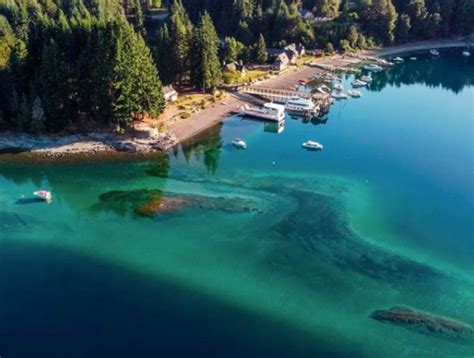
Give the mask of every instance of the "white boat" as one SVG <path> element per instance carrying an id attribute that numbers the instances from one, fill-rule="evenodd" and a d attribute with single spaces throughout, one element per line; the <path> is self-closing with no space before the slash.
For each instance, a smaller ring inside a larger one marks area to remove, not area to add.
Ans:
<path id="1" fill-rule="evenodd" d="M 430 52 L 431 55 L 436 56 L 440 56 L 440 55 L 439 51 L 435 49 L 431 49 Z"/>
<path id="2" fill-rule="evenodd" d="M 363 67 L 365 71 L 366 70 L 368 71 L 379 72 L 383 70 L 383 68 L 382 67 L 376 64 L 368 64 Z"/>
<path id="3" fill-rule="evenodd" d="M 417 60 L 417 57 L 413 56 L 414 57 L 410 57 L 410 60 L 415 61 Z"/>
<path id="4" fill-rule="evenodd" d="M 342 84 L 338 83 L 336 85 L 335 83 L 333 87 L 335 87 L 333 88 L 339 91 L 343 91 L 344 90 L 344 86 Z"/>
<path id="5" fill-rule="evenodd" d="M 243 149 L 246 149 L 247 147 L 246 143 L 241 139 L 240 138 L 236 138 L 232 143 L 235 147 Z"/>
<path id="6" fill-rule="evenodd" d="M 263 106 L 259 108 L 255 107 L 250 107 L 246 105 L 241 108 L 241 115 L 265 120 L 274 121 L 278 122 L 284 120 L 285 116 L 285 107 L 282 105 L 270 102 L 263 104 Z"/>
<path id="7" fill-rule="evenodd" d="M 466 57 L 470 57 L 471 55 L 471 54 L 468 50 L 464 50 L 466 51 L 463 51 L 463 56 Z"/>
<path id="8" fill-rule="evenodd" d="M 304 148 L 312 150 L 321 150 L 324 148 L 323 145 L 315 141 L 308 140 L 308 141 L 303 143 L 302 146 Z"/>
<path id="9" fill-rule="evenodd" d="M 33 195 L 42 200 L 48 202 L 48 203 L 52 201 L 52 196 L 51 192 L 44 190 L 34 191 Z"/>
<path id="10" fill-rule="evenodd" d="M 358 98 L 362 97 L 362 93 L 360 91 L 354 90 L 349 90 L 348 89 L 347 94 L 350 96 L 354 98 Z"/>
<path id="11" fill-rule="evenodd" d="M 318 116 L 320 109 L 319 105 L 317 105 L 310 99 L 306 99 L 295 96 L 297 97 L 292 97 L 286 102 L 285 107 L 286 111 L 291 114 L 297 115 L 310 116 Z"/>
<path id="12" fill-rule="evenodd" d="M 395 63 L 387 61 L 388 60 L 383 59 L 379 59 L 378 62 L 379 65 L 383 67 L 392 67 L 396 64 Z"/>
<path id="13" fill-rule="evenodd" d="M 356 80 L 352 82 L 352 86 L 356 88 L 357 87 L 362 87 L 367 86 L 368 83 L 360 79 L 356 79 Z"/>
<path id="14" fill-rule="evenodd" d="M 371 83 L 373 80 L 373 78 L 369 76 L 364 76 L 360 77 L 360 80 L 367 83 Z"/>
<path id="15" fill-rule="evenodd" d="M 342 92 L 336 92 L 332 93 L 332 98 L 338 100 L 343 100 L 348 99 L 348 95 Z"/>
<path id="16" fill-rule="evenodd" d="M 317 91 L 323 94 L 327 94 L 331 91 L 329 87 L 325 85 L 323 85 L 319 87 L 318 86 Z"/>
<path id="17" fill-rule="evenodd" d="M 396 57 L 391 60 L 395 63 L 402 63 L 406 61 L 402 58 L 400 57 Z"/>

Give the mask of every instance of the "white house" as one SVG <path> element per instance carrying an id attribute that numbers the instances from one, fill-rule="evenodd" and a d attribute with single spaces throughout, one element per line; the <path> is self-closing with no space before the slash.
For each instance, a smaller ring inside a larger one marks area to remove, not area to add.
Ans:
<path id="1" fill-rule="evenodd" d="M 164 97 L 167 102 L 175 102 L 178 98 L 178 92 L 170 85 L 171 86 L 167 86 L 163 87 L 163 93 Z"/>

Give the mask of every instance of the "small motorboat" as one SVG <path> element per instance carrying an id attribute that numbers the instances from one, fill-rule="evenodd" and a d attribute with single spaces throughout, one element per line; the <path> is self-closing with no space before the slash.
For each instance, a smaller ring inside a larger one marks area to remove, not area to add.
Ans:
<path id="1" fill-rule="evenodd" d="M 331 95 L 333 99 L 339 100 L 343 100 L 348 99 L 348 95 L 342 92 L 333 92 L 335 93 L 331 93 L 333 94 Z"/>
<path id="2" fill-rule="evenodd" d="M 344 86 L 342 84 L 338 83 L 336 84 L 334 84 L 334 89 L 339 90 L 337 91 L 342 91 L 344 90 Z"/>
<path id="3" fill-rule="evenodd" d="M 302 146 L 304 148 L 311 150 L 321 150 L 324 148 L 323 145 L 315 141 L 308 140 L 308 141 L 303 143 Z"/>
<path id="4" fill-rule="evenodd" d="M 369 76 L 363 76 L 359 79 L 362 81 L 368 84 L 369 82 L 370 84 L 373 80 L 373 78 Z"/>
<path id="5" fill-rule="evenodd" d="M 352 82 L 352 86 L 355 87 L 363 87 L 367 86 L 368 83 L 360 79 L 356 79 L 356 80 Z"/>
<path id="6" fill-rule="evenodd" d="M 48 203 L 52 201 L 52 196 L 51 192 L 44 190 L 38 190 L 40 191 L 36 191 L 32 194 L 36 197 L 44 201 L 48 202 Z"/>
<path id="7" fill-rule="evenodd" d="M 464 50 L 466 51 L 463 51 L 463 56 L 466 57 L 470 57 L 471 55 L 471 54 L 468 50 Z"/>
<path id="8" fill-rule="evenodd" d="M 431 49 L 430 52 L 431 55 L 434 56 L 440 56 L 440 52 L 439 51 L 435 49 Z"/>
<path id="9" fill-rule="evenodd" d="M 368 71 L 379 72 L 383 70 L 383 68 L 382 67 L 376 64 L 368 64 L 363 67 L 365 71 L 366 70 Z"/>
<path id="10" fill-rule="evenodd" d="M 331 91 L 329 87 L 325 85 L 323 85 L 319 87 L 318 86 L 317 91 L 323 94 L 327 94 Z"/>
<path id="11" fill-rule="evenodd" d="M 354 98 L 358 98 L 362 97 L 362 93 L 360 91 L 354 90 L 349 90 L 348 89 L 347 94 L 350 96 Z"/>
<path id="12" fill-rule="evenodd" d="M 410 57 L 410 60 L 415 61 L 417 60 L 417 57 L 413 56 L 414 57 Z"/>
<path id="13" fill-rule="evenodd" d="M 383 67 L 392 67 L 396 64 L 395 63 L 388 61 L 384 59 L 380 59 L 378 62 L 379 65 Z"/>
<path id="14" fill-rule="evenodd" d="M 402 63 L 406 61 L 402 58 L 400 57 L 396 57 L 391 60 L 395 63 Z"/>
<path id="15" fill-rule="evenodd" d="M 232 143 L 235 147 L 242 149 L 246 149 L 247 147 L 246 143 L 241 139 L 240 138 L 236 138 Z"/>

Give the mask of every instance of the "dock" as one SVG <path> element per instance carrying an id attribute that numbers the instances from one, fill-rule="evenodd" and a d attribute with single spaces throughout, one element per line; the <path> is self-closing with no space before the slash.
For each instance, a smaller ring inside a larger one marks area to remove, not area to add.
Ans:
<path id="1" fill-rule="evenodd" d="M 330 95 L 328 94 L 305 92 L 290 90 L 280 89 L 268 87 L 260 86 L 245 86 L 240 89 L 240 92 L 264 98 L 267 100 L 272 101 L 284 103 L 290 99 L 296 97 L 313 100 L 314 103 L 319 105 L 322 107 L 327 107 L 330 103 Z"/>

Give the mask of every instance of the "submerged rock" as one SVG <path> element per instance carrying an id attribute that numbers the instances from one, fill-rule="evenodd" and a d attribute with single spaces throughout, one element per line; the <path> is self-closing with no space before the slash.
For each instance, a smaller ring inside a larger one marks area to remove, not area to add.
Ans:
<path id="1" fill-rule="evenodd" d="M 172 213 L 176 213 L 186 208 L 192 208 L 206 210 L 218 210 L 229 213 L 248 213 L 252 212 L 261 213 L 261 209 L 254 206 L 252 201 L 243 198 L 235 197 L 230 198 L 224 197 L 212 197 L 197 195 L 168 193 L 164 194 L 161 190 L 154 190 L 140 189 L 142 190 L 122 191 L 112 191 L 99 195 L 100 203 L 92 208 L 98 210 L 111 210 L 119 214 L 124 215 L 131 212 L 143 217 L 153 217 L 159 214 Z"/>
<path id="2" fill-rule="evenodd" d="M 404 306 L 395 306 L 388 310 L 378 310 L 373 312 L 370 317 L 380 322 L 393 324 L 402 326 L 418 333 L 437 336 L 442 338 L 457 339 L 461 339 L 472 338 L 474 332 L 472 327 L 467 324 L 451 318 L 436 315 Z"/>

